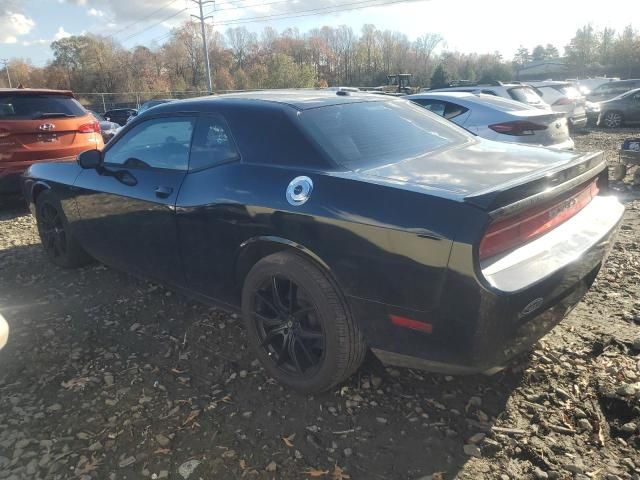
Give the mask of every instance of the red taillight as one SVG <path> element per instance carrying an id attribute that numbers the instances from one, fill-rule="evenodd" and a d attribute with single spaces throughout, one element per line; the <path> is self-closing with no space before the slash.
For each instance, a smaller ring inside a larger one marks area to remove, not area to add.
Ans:
<path id="1" fill-rule="evenodd" d="M 79 126 L 78 130 L 76 130 L 80 133 L 100 133 L 101 131 L 100 125 L 98 121 L 94 121 L 96 122 L 87 123 Z"/>
<path id="2" fill-rule="evenodd" d="M 529 121 L 513 121 L 511 122 L 506 122 L 490 125 L 489 128 L 498 133 L 517 136 L 528 135 L 533 135 L 537 131 L 548 129 L 546 125 L 537 124 Z"/>
<path id="3" fill-rule="evenodd" d="M 396 315 L 389 315 L 391 322 L 395 325 L 406 328 L 419 331 L 426 333 L 432 333 L 433 328 L 432 324 L 423 322 L 400 316 Z"/>
<path id="4" fill-rule="evenodd" d="M 521 245 L 553 229 L 576 214 L 583 208 L 597 195 L 599 190 L 595 180 L 588 185 L 581 187 L 551 205 L 532 209 L 507 219 L 495 222 L 489 226 L 480 244 L 479 251 L 480 261 Z"/>
<path id="5" fill-rule="evenodd" d="M 570 99 L 566 97 L 562 97 L 555 102 L 554 101 L 553 106 L 559 106 L 568 105 L 573 103 L 573 100 Z"/>

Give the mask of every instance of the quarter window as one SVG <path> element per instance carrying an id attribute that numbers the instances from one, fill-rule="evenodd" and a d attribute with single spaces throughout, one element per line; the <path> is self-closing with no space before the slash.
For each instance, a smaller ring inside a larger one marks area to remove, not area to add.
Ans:
<path id="1" fill-rule="evenodd" d="M 105 153 L 105 163 L 119 165 L 132 168 L 155 168 L 179 170 L 187 170 L 191 140 L 195 123 L 195 119 L 191 117 L 175 117 L 152 119 L 141 123 L 128 132 L 111 148 Z"/>
<path id="2" fill-rule="evenodd" d="M 199 170 L 223 163 L 239 159 L 239 154 L 228 130 L 228 128 L 222 118 L 214 116 L 212 117 L 207 116 L 199 119 L 194 135 L 191 151 L 189 169 L 192 170 Z"/>

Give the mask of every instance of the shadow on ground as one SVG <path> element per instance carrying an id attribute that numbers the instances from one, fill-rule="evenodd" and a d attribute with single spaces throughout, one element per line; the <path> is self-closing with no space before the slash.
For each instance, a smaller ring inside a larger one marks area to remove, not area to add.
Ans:
<path id="1" fill-rule="evenodd" d="M 447 377 L 409 370 L 386 369 L 372 357 L 342 388 L 314 398 L 289 393 L 267 377 L 245 346 L 244 331 L 237 316 L 204 306 L 163 288 L 98 265 L 70 271 L 50 266 L 38 244 L 0 251 L 0 310 L 11 324 L 11 337 L 0 358 L 0 470 L 32 478 L 67 478 L 70 473 L 88 478 L 136 478 L 153 474 L 179 478 L 178 467 L 189 460 L 200 462 L 195 473 L 203 478 L 236 478 L 255 471 L 255 478 L 306 478 L 305 472 L 329 471 L 328 478 L 341 468 L 354 479 L 410 479 L 445 471 L 445 478 L 453 478 L 472 455 L 479 453 L 469 438 L 477 443 L 502 413 L 513 389 L 522 381 L 518 368 L 490 377 Z"/>

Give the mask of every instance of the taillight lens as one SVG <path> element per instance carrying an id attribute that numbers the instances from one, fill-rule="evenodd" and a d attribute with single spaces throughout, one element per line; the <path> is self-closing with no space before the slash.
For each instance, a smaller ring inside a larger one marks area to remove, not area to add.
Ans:
<path id="1" fill-rule="evenodd" d="M 96 122 L 87 123 L 80 126 L 79 125 L 78 132 L 81 133 L 100 133 L 101 131 L 100 125 L 99 122 L 95 121 Z"/>
<path id="2" fill-rule="evenodd" d="M 536 131 L 546 130 L 547 126 L 528 121 L 513 121 L 511 122 L 506 122 L 490 125 L 489 128 L 498 133 L 515 136 L 534 135 Z"/>
<path id="3" fill-rule="evenodd" d="M 590 202 L 598 193 L 597 181 L 595 180 L 586 186 L 582 186 L 550 205 L 529 210 L 507 219 L 490 224 L 480 244 L 479 251 L 480 261 L 489 258 L 531 241 L 556 227 L 576 214 Z"/>
<path id="4" fill-rule="evenodd" d="M 573 103 L 573 100 L 570 99 L 566 97 L 562 97 L 555 102 L 554 101 L 553 106 L 559 106 L 568 105 Z"/>

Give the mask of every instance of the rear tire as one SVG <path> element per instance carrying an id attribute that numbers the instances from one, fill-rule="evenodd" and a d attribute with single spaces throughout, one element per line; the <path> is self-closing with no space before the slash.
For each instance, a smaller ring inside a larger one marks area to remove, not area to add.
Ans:
<path id="1" fill-rule="evenodd" d="M 53 263 L 64 268 L 74 268 L 89 264 L 93 260 L 80 245 L 74 237 L 59 200 L 51 190 L 45 190 L 38 195 L 36 201 L 36 218 L 39 235 L 46 254 Z"/>
<path id="2" fill-rule="evenodd" d="M 364 359 L 366 348 L 361 334 L 340 292 L 325 272 L 313 263 L 295 253 L 279 252 L 262 259 L 256 263 L 247 276 L 242 290 L 242 312 L 250 343 L 267 372 L 282 384 L 293 390 L 306 394 L 326 391 L 347 378 L 358 369 Z"/>
<path id="3" fill-rule="evenodd" d="M 614 111 L 609 111 L 604 114 L 602 118 L 601 122 L 605 127 L 610 128 L 618 128 L 622 126 L 624 121 L 623 116 L 620 112 Z"/>

